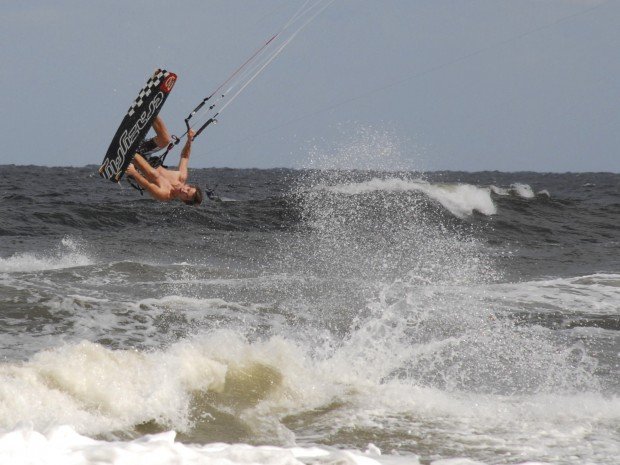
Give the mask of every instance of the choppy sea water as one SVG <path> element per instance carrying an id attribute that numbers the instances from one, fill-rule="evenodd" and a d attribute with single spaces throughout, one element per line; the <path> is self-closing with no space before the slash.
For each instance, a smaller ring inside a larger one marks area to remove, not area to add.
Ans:
<path id="1" fill-rule="evenodd" d="M 618 464 L 620 447 L 620 174 L 578 174 L 253 170 L 196 170 L 191 173 L 200 183 L 215 186 L 221 200 L 195 208 L 155 202 L 130 189 L 99 180 L 94 168 L 0 167 L 0 463 L 31 463 L 432 464 Z"/>

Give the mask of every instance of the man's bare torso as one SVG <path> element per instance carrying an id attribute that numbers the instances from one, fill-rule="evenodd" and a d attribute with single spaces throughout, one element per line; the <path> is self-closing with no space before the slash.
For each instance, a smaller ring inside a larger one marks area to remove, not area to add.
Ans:
<path id="1" fill-rule="evenodd" d="M 177 189 L 184 184 L 185 179 L 182 179 L 181 171 L 167 169 L 160 166 L 156 169 L 159 176 L 153 180 L 158 186 L 172 193 L 176 189 Z"/>

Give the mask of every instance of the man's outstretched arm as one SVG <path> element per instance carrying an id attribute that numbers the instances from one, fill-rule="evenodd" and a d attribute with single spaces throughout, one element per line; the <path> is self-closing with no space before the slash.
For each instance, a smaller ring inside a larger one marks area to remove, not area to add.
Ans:
<path id="1" fill-rule="evenodd" d="M 194 129 L 190 129 L 187 135 L 187 139 L 184 147 L 181 153 L 180 161 L 178 167 L 180 174 L 180 179 L 182 182 L 186 182 L 188 175 L 188 168 L 189 160 L 191 153 L 191 147 L 195 133 Z"/>

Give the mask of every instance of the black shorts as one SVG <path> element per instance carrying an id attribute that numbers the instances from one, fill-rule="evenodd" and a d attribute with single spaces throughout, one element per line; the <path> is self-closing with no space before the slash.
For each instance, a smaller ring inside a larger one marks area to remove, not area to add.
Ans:
<path id="1" fill-rule="evenodd" d="M 157 145 L 155 138 L 150 139 L 144 140 L 137 146 L 136 152 L 143 156 L 145 159 L 154 153 L 162 149 Z"/>
<path id="2" fill-rule="evenodd" d="M 145 140 L 140 143 L 135 152 L 139 154 L 154 168 L 161 166 L 167 169 L 167 166 L 162 164 L 161 157 L 153 155 L 153 154 L 163 149 L 156 144 L 155 138 L 150 138 L 152 139 Z"/>

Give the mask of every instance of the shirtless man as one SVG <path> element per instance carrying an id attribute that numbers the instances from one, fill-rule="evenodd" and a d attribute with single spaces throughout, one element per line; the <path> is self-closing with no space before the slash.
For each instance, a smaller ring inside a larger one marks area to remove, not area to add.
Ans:
<path id="1" fill-rule="evenodd" d="M 154 169 L 144 157 L 167 146 L 171 138 L 163 121 L 158 115 L 152 125 L 157 137 L 145 141 L 141 144 L 132 162 L 125 173 L 134 179 L 140 187 L 144 189 L 155 199 L 159 201 L 167 201 L 178 199 L 189 205 L 200 205 L 203 199 L 203 192 L 199 187 L 186 183 L 188 176 L 188 164 L 191 151 L 191 146 L 195 132 L 191 129 L 187 135 L 187 141 L 181 153 L 180 161 L 177 170 L 173 170 L 160 166 Z"/>

